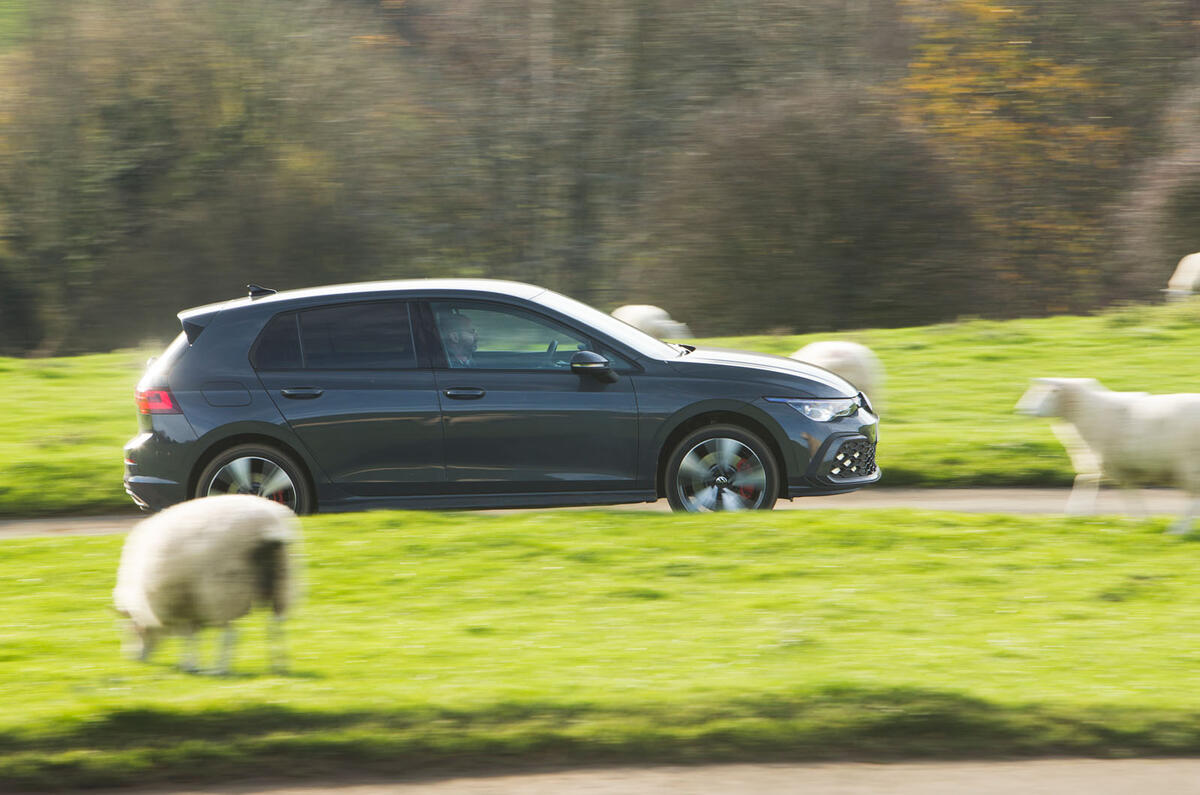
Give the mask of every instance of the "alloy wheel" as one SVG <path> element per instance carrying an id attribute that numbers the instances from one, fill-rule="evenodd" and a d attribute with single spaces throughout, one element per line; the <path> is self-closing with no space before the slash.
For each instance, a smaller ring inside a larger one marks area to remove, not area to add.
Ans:
<path id="1" fill-rule="evenodd" d="M 259 496 L 283 504 L 293 510 L 297 510 L 297 494 L 295 484 L 285 469 L 275 462 L 259 456 L 240 456 L 226 463 L 213 475 L 206 490 L 207 497 L 225 494 L 249 494 Z"/>
<path id="2" fill-rule="evenodd" d="M 693 512 L 751 510 L 759 508 L 762 504 L 767 490 L 767 473 L 762 461 L 752 448 L 739 440 L 725 437 L 702 440 L 685 454 L 679 464 L 676 483 L 679 498 L 686 510 Z"/>

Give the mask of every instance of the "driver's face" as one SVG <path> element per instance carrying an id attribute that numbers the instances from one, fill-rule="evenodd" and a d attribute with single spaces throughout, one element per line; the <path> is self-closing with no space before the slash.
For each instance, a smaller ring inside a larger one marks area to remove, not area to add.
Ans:
<path id="1" fill-rule="evenodd" d="M 458 321 L 458 328 L 450 332 L 448 336 L 448 341 L 460 351 L 468 353 L 472 353 L 477 349 L 478 339 L 477 331 L 471 322 L 464 317 L 461 321 Z"/>

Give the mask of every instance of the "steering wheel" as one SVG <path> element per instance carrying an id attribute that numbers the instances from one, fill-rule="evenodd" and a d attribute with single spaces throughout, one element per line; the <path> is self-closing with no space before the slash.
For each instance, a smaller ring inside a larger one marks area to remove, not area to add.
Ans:
<path id="1" fill-rule="evenodd" d="M 557 339 L 552 339 L 549 343 L 546 349 L 546 356 L 551 357 L 557 350 L 559 342 Z"/>

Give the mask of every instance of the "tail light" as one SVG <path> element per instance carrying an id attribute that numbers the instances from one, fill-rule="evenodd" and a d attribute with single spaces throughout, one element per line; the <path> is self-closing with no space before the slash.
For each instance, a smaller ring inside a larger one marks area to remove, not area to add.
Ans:
<path id="1" fill-rule="evenodd" d="M 182 412 L 169 389 L 164 388 L 160 389 L 140 389 L 134 392 L 139 413 L 144 414 L 178 414 Z"/>

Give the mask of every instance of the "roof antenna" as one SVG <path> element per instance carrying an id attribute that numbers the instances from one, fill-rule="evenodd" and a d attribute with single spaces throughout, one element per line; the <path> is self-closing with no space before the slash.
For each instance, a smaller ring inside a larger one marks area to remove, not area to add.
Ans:
<path id="1" fill-rule="evenodd" d="M 273 289 L 260 286 L 252 283 L 247 285 L 250 299 L 255 299 L 270 295 L 276 294 L 278 292 Z"/>

